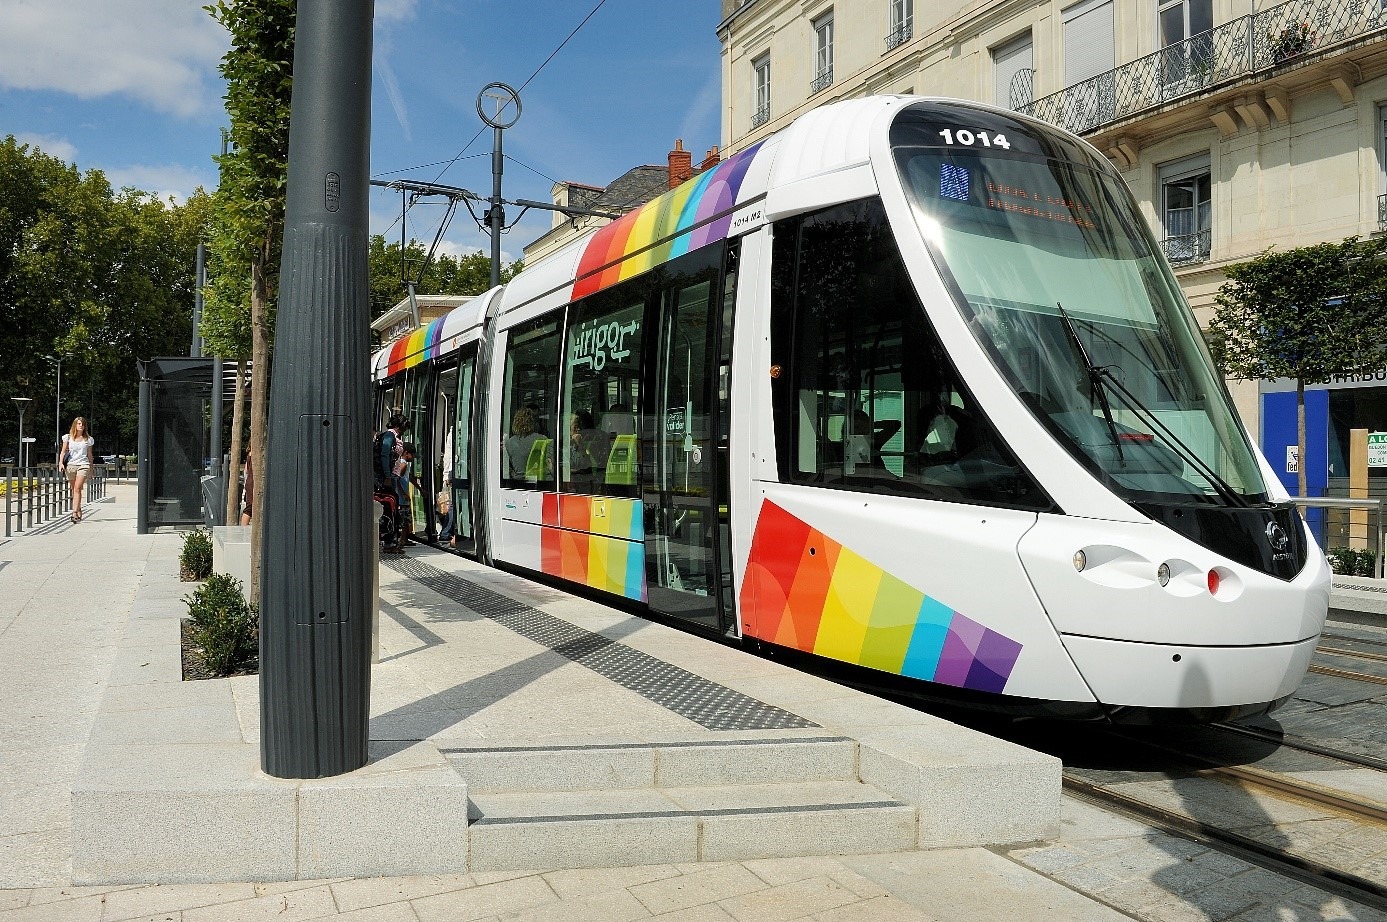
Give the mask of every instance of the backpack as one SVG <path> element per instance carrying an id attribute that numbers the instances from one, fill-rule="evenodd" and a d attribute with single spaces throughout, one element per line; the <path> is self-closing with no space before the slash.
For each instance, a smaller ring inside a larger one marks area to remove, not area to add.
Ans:
<path id="1" fill-rule="evenodd" d="M 372 466 L 374 478 L 374 489 L 379 492 L 394 492 L 393 462 L 393 451 L 396 438 L 394 431 L 387 428 L 377 433 L 374 437 L 372 445 Z"/>

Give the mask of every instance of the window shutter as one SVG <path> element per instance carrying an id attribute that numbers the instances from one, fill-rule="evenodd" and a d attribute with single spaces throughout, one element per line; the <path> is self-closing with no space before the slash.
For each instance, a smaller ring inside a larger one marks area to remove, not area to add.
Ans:
<path id="1" fill-rule="evenodd" d="M 1008 43 L 993 50 L 994 72 L 994 101 L 997 105 L 1008 108 L 1015 108 L 1031 102 L 1031 98 L 1011 99 L 1012 82 L 1021 71 L 1033 69 L 1033 48 L 1031 38 L 1028 34 L 1019 39 Z"/>
<path id="2" fill-rule="evenodd" d="M 1114 68 L 1114 13 L 1112 0 L 1091 0 L 1071 7 L 1063 13 L 1064 24 L 1065 86 L 1071 86 Z"/>

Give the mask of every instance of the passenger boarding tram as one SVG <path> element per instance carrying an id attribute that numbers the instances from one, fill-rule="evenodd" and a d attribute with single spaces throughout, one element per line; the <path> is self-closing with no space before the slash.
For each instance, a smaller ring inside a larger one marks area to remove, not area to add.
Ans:
<path id="1" fill-rule="evenodd" d="M 378 413 L 405 409 L 422 450 L 424 495 L 449 492 L 458 548 L 487 563 L 535 572 L 638 604 L 651 614 L 765 649 L 786 648 L 838 663 L 854 679 L 1016 712 L 1126 721 L 1221 718 L 1265 712 L 1289 696 L 1304 676 L 1327 610 L 1330 575 L 1324 558 L 1239 421 L 1174 277 L 1118 172 L 1087 143 L 1053 126 L 972 102 L 881 96 L 829 105 L 533 266 L 375 357 Z M 445 526 L 432 503 L 417 503 L 416 519 L 432 538 Z"/>

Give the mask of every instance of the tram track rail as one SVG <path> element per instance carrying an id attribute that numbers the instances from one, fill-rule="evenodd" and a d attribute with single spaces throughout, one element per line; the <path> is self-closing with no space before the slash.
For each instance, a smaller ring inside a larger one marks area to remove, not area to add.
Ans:
<path id="1" fill-rule="evenodd" d="M 1176 835 L 1348 900 L 1382 911 L 1387 911 L 1387 887 L 1348 872 L 1296 855 L 1290 854 L 1239 832 L 1210 824 L 1077 776 L 1067 771 L 1062 776 L 1063 786 L 1072 796 L 1147 824 L 1169 834 Z"/>

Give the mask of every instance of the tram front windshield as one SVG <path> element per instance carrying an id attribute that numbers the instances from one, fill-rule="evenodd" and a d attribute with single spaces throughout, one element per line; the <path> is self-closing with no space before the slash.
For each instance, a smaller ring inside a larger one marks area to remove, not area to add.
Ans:
<path id="1" fill-rule="evenodd" d="M 973 332 L 1030 408 L 1074 455 L 1131 502 L 1210 502 L 1240 504 L 1265 501 L 1266 488 L 1250 444 L 1210 359 L 1193 316 L 1122 180 L 1076 143 L 1000 114 L 958 105 L 924 103 L 905 110 L 893 126 L 891 138 L 899 173 L 935 262 L 953 288 Z"/>

